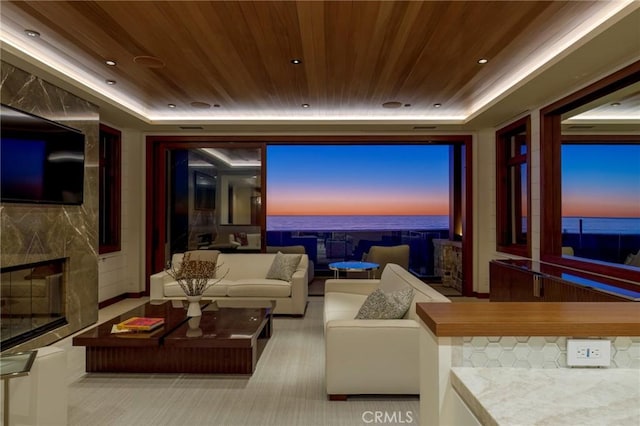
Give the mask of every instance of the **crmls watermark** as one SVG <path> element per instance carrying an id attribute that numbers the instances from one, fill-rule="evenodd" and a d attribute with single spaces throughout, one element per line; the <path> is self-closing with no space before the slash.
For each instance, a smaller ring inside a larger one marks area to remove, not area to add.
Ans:
<path id="1" fill-rule="evenodd" d="M 361 416 L 362 420 L 365 424 L 411 424 L 414 420 L 414 416 L 412 411 L 364 411 Z"/>

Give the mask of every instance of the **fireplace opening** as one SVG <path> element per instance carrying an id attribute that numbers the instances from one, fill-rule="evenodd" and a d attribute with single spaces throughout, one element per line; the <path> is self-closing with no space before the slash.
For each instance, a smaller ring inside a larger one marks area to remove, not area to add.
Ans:
<path id="1" fill-rule="evenodd" d="M 51 330 L 67 324 L 65 316 L 65 264 L 67 259 L 62 258 L 42 262 L 8 267 L 0 269 L 0 321 L 1 335 L 0 346 L 3 351 L 41 335 Z"/>

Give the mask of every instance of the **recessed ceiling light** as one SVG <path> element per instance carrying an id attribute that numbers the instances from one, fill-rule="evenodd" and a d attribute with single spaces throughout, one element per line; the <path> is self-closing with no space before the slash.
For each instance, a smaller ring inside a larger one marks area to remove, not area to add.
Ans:
<path id="1" fill-rule="evenodd" d="M 433 106 L 435 108 L 440 108 L 442 105 L 439 103 L 434 103 Z"/>
<path id="2" fill-rule="evenodd" d="M 111 66 L 116 66 L 117 64 L 117 62 L 113 60 L 106 60 L 105 63 L 106 65 Z"/>
<path id="3" fill-rule="evenodd" d="M 172 103 L 169 103 L 167 106 L 170 108 L 176 108 L 176 105 Z"/>
<path id="4" fill-rule="evenodd" d="M 619 102 L 614 102 L 609 105 L 613 106 L 616 107 L 616 106 L 620 106 L 622 104 Z"/>
<path id="5" fill-rule="evenodd" d="M 310 104 L 306 103 L 304 103 L 300 106 L 302 106 L 302 108 L 310 108 Z"/>
<path id="6" fill-rule="evenodd" d="M 488 59 L 484 58 L 482 58 L 477 61 L 479 65 L 480 64 L 486 64 L 488 61 Z"/>
<path id="7" fill-rule="evenodd" d="M 106 84 L 111 85 L 115 85 L 116 83 L 116 81 L 114 80 L 109 79 L 105 80 Z"/>
<path id="8" fill-rule="evenodd" d="M 25 32 L 27 36 L 36 38 L 41 36 L 39 32 L 34 30 L 27 29 L 23 31 Z"/>
<path id="9" fill-rule="evenodd" d="M 290 62 L 293 64 L 300 64 L 303 62 L 299 59 L 295 58 L 293 60 L 292 58 Z"/>
<path id="10" fill-rule="evenodd" d="M 219 104 L 214 104 L 213 107 L 215 108 L 219 108 L 222 106 Z"/>
<path id="11" fill-rule="evenodd" d="M 403 105 L 405 106 L 403 107 L 411 107 L 412 105 L 408 103 Z"/>

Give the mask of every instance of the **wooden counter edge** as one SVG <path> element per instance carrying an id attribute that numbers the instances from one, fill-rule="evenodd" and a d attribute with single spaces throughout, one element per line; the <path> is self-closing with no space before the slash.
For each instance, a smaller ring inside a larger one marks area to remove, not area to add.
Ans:
<path id="1" fill-rule="evenodd" d="M 596 336 L 640 336 L 640 304 L 619 302 L 490 302 L 488 303 L 417 303 L 415 308 L 418 316 L 435 336 L 442 337 L 479 336 L 577 336 L 581 337 Z"/>

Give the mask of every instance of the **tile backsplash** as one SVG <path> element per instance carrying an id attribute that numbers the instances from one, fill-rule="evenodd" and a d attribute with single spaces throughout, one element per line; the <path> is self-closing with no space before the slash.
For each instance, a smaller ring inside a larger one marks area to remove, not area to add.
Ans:
<path id="1" fill-rule="evenodd" d="M 546 337 L 534 336 L 525 336 L 517 337 L 503 336 L 501 337 L 465 337 L 456 339 L 454 347 L 454 358 L 460 361 L 459 365 L 466 367 L 499 367 L 532 368 L 566 368 L 567 337 L 550 336 Z M 640 336 L 636 337 L 589 337 L 595 339 L 606 339 L 612 341 L 611 354 L 611 364 L 609 368 L 631 368 L 640 369 Z"/>

